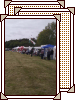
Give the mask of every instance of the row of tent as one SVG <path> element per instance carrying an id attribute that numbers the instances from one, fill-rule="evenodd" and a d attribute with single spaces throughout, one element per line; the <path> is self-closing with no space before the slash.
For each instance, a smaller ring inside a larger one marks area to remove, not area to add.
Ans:
<path id="1" fill-rule="evenodd" d="M 42 49 L 44 49 L 44 55 L 46 58 L 48 49 L 53 49 L 53 59 L 57 60 L 56 59 L 56 46 L 49 44 L 47 45 L 42 45 L 38 47 L 31 47 L 29 46 L 30 47 L 20 46 L 19 48 L 19 46 L 12 48 L 12 51 L 15 51 L 20 52 L 25 49 L 30 50 L 33 48 L 34 48 L 35 51 Z"/>

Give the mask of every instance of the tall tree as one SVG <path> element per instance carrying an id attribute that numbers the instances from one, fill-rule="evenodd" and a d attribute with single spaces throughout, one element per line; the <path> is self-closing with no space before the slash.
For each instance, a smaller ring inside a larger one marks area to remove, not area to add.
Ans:
<path id="1" fill-rule="evenodd" d="M 54 22 L 50 23 L 48 23 L 48 24 L 43 31 L 40 32 L 37 37 L 37 45 L 49 44 L 56 45 L 56 23 Z"/>
<path id="2" fill-rule="evenodd" d="M 57 44 L 56 43 L 56 37 L 54 36 L 54 32 L 50 29 L 45 29 L 47 30 L 43 30 L 43 31 L 39 33 L 37 40 L 37 45 L 52 44 L 53 45 Z"/>

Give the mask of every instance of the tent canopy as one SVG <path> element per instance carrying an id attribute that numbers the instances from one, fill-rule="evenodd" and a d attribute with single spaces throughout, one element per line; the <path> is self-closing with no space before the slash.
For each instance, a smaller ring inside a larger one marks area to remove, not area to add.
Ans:
<path id="1" fill-rule="evenodd" d="M 54 46 L 54 45 L 48 44 L 48 45 L 41 47 L 44 48 L 50 48 L 48 47 L 53 48 Z"/>
<path id="2" fill-rule="evenodd" d="M 53 47 L 56 48 L 56 46 Z"/>
<path id="3" fill-rule="evenodd" d="M 41 49 L 41 47 L 34 47 L 34 49 Z"/>
<path id="4" fill-rule="evenodd" d="M 26 47 L 22 46 L 21 46 L 17 49 L 20 49 L 21 51 Z"/>

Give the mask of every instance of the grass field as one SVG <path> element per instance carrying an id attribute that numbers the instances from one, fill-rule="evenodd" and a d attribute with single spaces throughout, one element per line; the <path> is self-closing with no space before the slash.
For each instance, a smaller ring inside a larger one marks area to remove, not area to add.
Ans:
<path id="1" fill-rule="evenodd" d="M 56 61 L 54 60 L 49 60 L 51 61 L 45 60 L 43 60 L 39 57 L 34 56 L 32 57 L 29 55 L 17 53 L 18 52 L 5 51 L 5 95 L 56 95 Z"/>

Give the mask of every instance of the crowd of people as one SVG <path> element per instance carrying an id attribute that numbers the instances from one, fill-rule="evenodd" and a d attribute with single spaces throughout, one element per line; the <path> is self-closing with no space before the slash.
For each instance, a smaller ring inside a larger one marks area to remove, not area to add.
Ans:
<path id="1" fill-rule="evenodd" d="M 47 53 L 47 59 L 50 60 L 50 58 L 53 59 L 53 50 L 52 48 L 50 52 L 50 48 Z"/>
<path id="2" fill-rule="evenodd" d="M 28 55 L 29 54 L 32 56 L 30 57 L 35 56 L 40 56 L 42 60 L 43 59 L 47 59 L 48 60 L 53 59 L 53 49 L 48 49 L 47 52 L 47 57 L 44 56 L 44 52 L 45 53 L 43 48 L 38 50 L 37 51 L 36 53 L 34 48 L 33 47 L 30 51 L 28 50 L 24 51 L 23 49 L 22 53 L 24 54 L 24 53 Z"/>
<path id="3" fill-rule="evenodd" d="M 48 60 L 52 59 L 53 61 L 53 49 L 49 50 L 51 49 L 48 49 L 47 54 L 47 60 Z M 42 49 L 41 52 L 41 59 L 46 59 L 46 57 L 44 57 L 44 49 Z"/>

